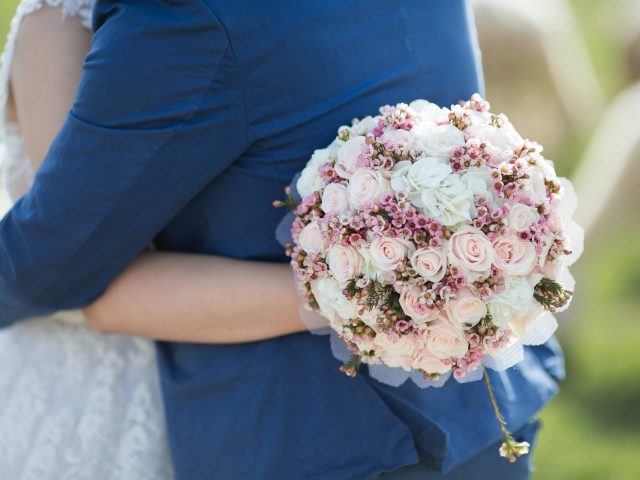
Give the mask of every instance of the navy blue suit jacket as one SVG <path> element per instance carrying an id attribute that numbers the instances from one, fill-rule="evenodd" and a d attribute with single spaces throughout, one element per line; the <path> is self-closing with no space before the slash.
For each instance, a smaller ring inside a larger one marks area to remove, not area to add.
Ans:
<path id="1" fill-rule="evenodd" d="M 94 39 L 74 105 L 29 192 L 0 222 L 0 323 L 4 326 L 40 314 L 88 305 L 153 239 L 160 249 L 196 252 L 267 261 L 287 261 L 273 234 L 282 213 L 270 205 L 315 149 L 328 145 L 340 124 L 377 111 L 380 105 L 423 98 L 446 106 L 482 89 L 475 34 L 463 0 L 242 0 L 98 0 L 94 18 Z M 353 380 L 339 373 L 326 338 L 301 333 L 266 341 L 237 345 L 158 344 L 159 362 L 175 470 L 180 479 L 358 479 L 422 460 L 446 471 L 498 439 L 499 435 L 483 383 L 421 390 L 409 382 L 398 389 L 381 385 L 363 373 Z M 523 425 L 555 391 L 561 358 L 547 347 L 529 349 L 523 366 L 495 377 L 496 390 L 512 428 Z"/>

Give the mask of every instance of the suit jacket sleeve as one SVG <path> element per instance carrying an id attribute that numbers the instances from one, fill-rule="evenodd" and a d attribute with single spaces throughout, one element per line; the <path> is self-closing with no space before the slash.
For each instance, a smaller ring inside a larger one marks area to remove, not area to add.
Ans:
<path id="1" fill-rule="evenodd" d="M 99 296 L 105 288 L 191 198 L 230 164 L 246 148 L 246 126 L 236 64 L 225 30 L 215 16 L 199 0 L 139 2 L 99 0 L 94 13 L 94 43 L 86 61 L 77 97 L 65 125 L 54 142 L 32 188 L 0 222 L 0 327 L 37 314 L 84 306 Z"/>

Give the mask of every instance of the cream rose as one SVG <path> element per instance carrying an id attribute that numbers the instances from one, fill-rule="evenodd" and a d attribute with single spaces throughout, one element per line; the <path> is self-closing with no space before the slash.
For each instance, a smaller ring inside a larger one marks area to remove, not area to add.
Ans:
<path id="1" fill-rule="evenodd" d="M 384 173 L 380 171 L 365 169 L 360 169 L 353 174 L 349 182 L 348 191 L 350 203 L 353 208 L 359 209 L 366 205 L 374 204 L 377 201 L 386 193 L 390 191 L 390 184 Z"/>
<path id="2" fill-rule="evenodd" d="M 428 308 L 426 301 L 420 288 L 414 285 L 404 287 L 400 295 L 399 303 L 404 313 L 418 323 L 424 323 L 434 319 L 438 316 L 439 313 L 437 309 Z"/>
<path id="3" fill-rule="evenodd" d="M 485 234 L 480 230 L 476 228 L 468 226 L 463 226 L 451 236 L 448 246 L 448 260 L 450 264 L 455 265 L 464 273 L 470 283 L 475 281 L 479 278 L 488 276 L 495 257 L 494 251 L 491 243 Z"/>
<path id="4" fill-rule="evenodd" d="M 363 150 L 366 140 L 364 136 L 356 136 L 351 138 L 341 146 L 337 154 L 337 160 L 334 168 L 337 174 L 341 177 L 346 179 L 350 179 L 357 169 L 357 160 Z"/>
<path id="5" fill-rule="evenodd" d="M 301 248 L 306 252 L 310 254 L 324 254 L 329 244 L 328 240 L 323 237 L 320 227 L 317 221 L 313 221 L 305 226 L 300 233 L 298 241 Z"/>
<path id="6" fill-rule="evenodd" d="M 540 215 L 536 209 L 519 203 L 512 206 L 507 219 L 507 225 L 513 230 L 517 232 L 528 231 L 533 224 L 538 222 Z"/>
<path id="7" fill-rule="evenodd" d="M 493 249 L 495 253 L 494 265 L 508 275 L 519 276 L 524 276 L 528 275 L 536 264 L 537 258 L 535 247 L 530 241 L 522 240 L 514 233 L 505 236 L 501 236 L 495 239 L 493 243 Z"/>
<path id="8" fill-rule="evenodd" d="M 536 322 L 546 311 L 542 305 L 536 301 L 530 303 L 530 306 L 526 314 L 512 319 L 509 325 L 510 328 L 517 337 L 522 337 L 528 328 Z"/>
<path id="9" fill-rule="evenodd" d="M 304 198 L 316 192 L 321 190 L 324 185 L 318 169 L 318 165 L 308 164 L 302 171 L 297 181 L 296 186 L 298 192 L 301 197 Z"/>
<path id="10" fill-rule="evenodd" d="M 322 199 L 321 208 L 325 213 L 338 214 L 346 213 L 350 210 L 349 197 L 347 187 L 344 185 L 336 183 L 332 183 L 327 185 L 322 194 Z"/>
<path id="11" fill-rule="evenodd" d="M 423 208 L 428 216 L 432 217 L 444 225 L 451 226 L 461 222 L 467 222 L 471 220 L 472 214 L 475 210 L 474 199 L 473 193 L 465 186 L 459 174 L 450 174 L 439 185 L 433 188 L 424 189 L 420 195 L 418 200 L 412 198 L 414 205 Z"/>
<path id="12" fill-rule="evenodd" d="M 341 286 L 335 279 L 328 277 L 323 277 L 312 284 L 312 292 L 316 301 L 318 304 L 322 313 L 330 322 L 331 326 L 340 333 L 344 322 L 356 317 L 356 309 L 353 303 L 346 298 L 342 292 Z"/>
<path id="13" fill-rule="evenodd" d="M 441 359 L 429 352 L 428 348 L 424 347 L 419 349 L 419 350 L 415 357 L 413 364 L 413 368 L 422 370 L 429 374 L 443 374 L 449 371 L 451 367 L 443 363 Z"/>
<path id="14" fill-rule="evenodd" d="M 412 266 L 421 277 L 428 281 L 437 282 L 441 280 L 445 275 L 447 263 L 445 250 L 442 248 L 420 248 L 413 253 L 410 260 Z"/>
<path id="15" fill-rule="evenodd" d="M 337 244 L 332 246 L 329 250 L 326 258 L 329 270 L 333 275 L 336 280 L 343 283 L 356 277 L 362 271 L 364 260 L 356 248 Z"/>
<path id="16" fill-rule="evenodd" d="M 507 328 L 512 320 L 526 314 L 533 300 L 533 288 L 526 279 L 511 277 L 507 277 L 505 281 L 505 288 L 499 293 L 493 296 L 488 306 L 494 324 L 500 327 Z"/>
<path id="17" fill-rule="evenodd" d="M 468 342 L 464 331 L 462 327 L 451 322 L 444 317 L 440 317 L 432 322 L 429 326 L 426 339 L 425 344 L 429 352 L 438 358 L 443 359 L 453 357 L 458 358 L 464 356 L 468 350 Z"/>
<path id="18" fill-rule="evenodd" d="M 468 327 L 476 325 L 481 319 L 487 315 L 487 306 L 480 298 L 475 288 L 472 287 L 459 290 L 455 298 L 448 299 L 446 309 L 448 317 L 452 322 Z"/>
<path id="19" fill-rule="evenodd" d="M 408 335 L 397 338 L 391 335 L 384 333 L 378 333 L 373 342 L 377 353 L 381 358 L 385 365 L 392 367 L 400 367 L 407 371 L 411 370 L 413 361 L 413 357 L 416 346 L 416 342 L 414 338 Z"/>
<path id="20" fill-rule="evenodd" d="M 467 130 L 483 142 L 485 143 L 487 151 L 491 154 L 492 158 L 498 161 L 496 163 L 509 161 L 515 155 L 515 151 L 522 147 L 525 142 L 514 128 L 511 123 L 507 122 L 503 126 L 499 127 L 491 125 L 472 125 Z"/>
<path id="21" fill-rule="evenodd" d="M 427 123 L 423 123 L 418 125 L 412 130 L 418 138 L 425 153 L 430 156 L 442 158 L 448 160 L 455 149 L 465 144 L 465 137 L 463 132 L 456 127 L 448 123 L 442 125 Z"/>
<path id="22" fill-rule="evenodd" d="M 368 250 L 369 259 L 375 268 L 380 271 L 394 271 L 407 257 L 413 253 L 415 246 L 410 242 L 403 239 L 393 238 L 384 236 L 374 239 L 371 243 Z"/>

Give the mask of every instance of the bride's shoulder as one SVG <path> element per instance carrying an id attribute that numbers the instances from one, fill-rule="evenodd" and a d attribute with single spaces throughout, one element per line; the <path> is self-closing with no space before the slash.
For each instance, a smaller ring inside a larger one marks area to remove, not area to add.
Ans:
<path id="1" fill-rule="evenodd" d="M 91 24 L 91 17 L 93 6 L 95 0 L 21 0 L 18 6 L 15 17 L 18 21 L 25 16 L 48 6 L 59 10 L 63 19 L 75 17 L 79 17 L 85 27 L 90 28 Z"/>

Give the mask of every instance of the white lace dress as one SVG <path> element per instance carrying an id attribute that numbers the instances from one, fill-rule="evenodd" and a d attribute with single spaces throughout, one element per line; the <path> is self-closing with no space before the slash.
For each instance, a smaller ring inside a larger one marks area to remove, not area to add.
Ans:
<path id="1" fill-rule="evenodd" d="M 64 312 L 50 318 L 30 320 L 0 331 L 0 478 L 8 480 L 44 479 L 48 480 L 171 479 L 172 475 L 153 344 L 149 341 L 122 336 L 98 334 L 86 326 L 80 312 Z M 0 166 L 4 175 L 0 191 L 5 198 L 5 208 L 27 191 L 33 176 L 17 126 L 6 122 L 9 68 L 17 32 L 24 16 L 42 7 L 44 0 L 22 0 L 12 23 L 0 70 Z M 59 7 L 63 17 L 78 16 L 89 26 L 92 0 L 46 0 L 48 4 Z"/>

